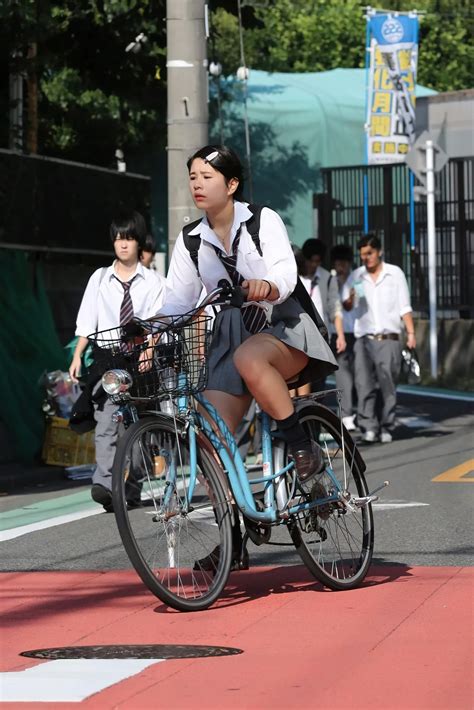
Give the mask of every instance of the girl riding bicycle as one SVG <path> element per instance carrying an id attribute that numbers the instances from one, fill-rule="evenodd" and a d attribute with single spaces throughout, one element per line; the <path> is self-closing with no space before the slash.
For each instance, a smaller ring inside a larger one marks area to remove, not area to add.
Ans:
<path id="1" fill-rule="evenodd" d="M 292 295 L 297 282 L 297 268 L 285 225 L 277 213 L 266 207 L 262 208 L 259 232 L 261 255 L 245 224 L 253 215 L 243 197 L 243 168 L 238 156 L 227 146 L 211 145 L 200 149 L 188 159 L 189 185 L 194 204 L 205 213 L 203 218 L 189 233 L 200 238 L 197 260 L 197 268 L 181 232 L 175 245 L 167 278 L 168 291 L 165 306 L 159 313 L 166 315 L 185 313 L 196 305 L 204 288 L 208 293 L 224 278 L 247 290 L 247 302 L 242 309 L 235 307 L 224 308 L 217 314 L 208 358 L 209 378 L 205 396 L 216 408 L 233 433 L 250 405 L 251 397 L 275 420 L 293 458 L 298 476 L 303 481 L 320 472 L 324 466 L 321 450 L 311 441 L 300 424 L 288 388 L 288 382 L 293 387 L 321 379 L 338 368 L 333 354 L 311 317 Z"/>
<path id="2" fill-rule="evenodd" d="M 296 285 L 297 268 L 285 226 L 277 213 L 267 207 L 262 210 L 259 234 L 262 254 L 261 257 L 244 224 L 252 215 L 243 199 L 243 169 L 238 156 L 228 147 L 211 145 L 200 149 L 188 160 L 189 184 L 195 205 L 206 214 L 191 233 L 200 235 L 201 243 L 198 254 L 199 274 L 186 246 L 181 232 L 175 245 L 167 278 L 168 292 L 163 314 L 182 313 L 196 306 L 203 287 L 210 292 L 222 278 L 228 279 L 233 268 L 241 278 L 241 286 L 248 291 L 246 300 L 261 303 L 268 309 L 264 324 L 255 316 L 255 326 L 245 318 L 245 309 L 229 308 L 220 311 L 216 319 L 209 356 L 209 381 L 205 396 L 218 410 L 234 433 L 253 397 L 276 422 L 288 445 L 300 478 L 305 480 L 319 471 L 321 464 L 320 452 L 314 448 L 298 422 L 286 383 L 301 384 L 321 378 L 338 368 L 333 354 L 311 318 L 291 295 Z"/>

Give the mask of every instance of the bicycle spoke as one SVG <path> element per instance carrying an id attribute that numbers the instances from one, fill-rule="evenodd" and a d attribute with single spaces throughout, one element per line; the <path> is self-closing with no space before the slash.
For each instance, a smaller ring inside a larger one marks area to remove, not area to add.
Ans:
<path id="1" fill-rule="evenodd" d="M 201 451 L 197 472 L 191 472 L 188 440 L 175 430 L 172 423 L 157 422 L 151 418 L 137 423 L 127 431 L 128 441 L 122 444 L 122 458 L 114 463 L 114 508 L 117 501 L 116 516 L 122 538 L 132 564 L 151 591 L 167 603 L 179 609 L 191 609 L 206 608 L 216 599 L 226 580 L 230 569 L 231 551 L 230 516 L 222 488 L 214 468 L 217 464 Z M 123 472 L 126 465 L 130 467 L 131 475 L 142 480 L 142 507 L 129 511 L 126 505 L 126 484 Z M 211 554 L 216 548 L 224 551 L 214 563 Z M 197 479 L 190 499 L 189 484 L 197 473 Z M 157 467 L 161 472 L 158 478 L 154 475 Z M 158 462 L 154 470 L 153 460 Z"/>
<path id="2" fill-rule="evenodd" d="M 328 587 L 335 589 L 351 588 L 361 583 L 367 572 L 371 560 L 373 544 L 373 519 L 370 505 L 351 509 L 345 505 L 343 499 L 336 502 L 327 502 L 315 507 L 308 512 L 296 515 L 290 529 L 296 546 L 303 560 L 313 574 Z M 300 502 L 316 501 L 339 493 L 359 496 L 366 494 L 367 490 L 364 477 L 347 441 L 343 444 L 338 420 L 325 408 L 317 405 L 304 408 L 300 413 L 300 420 L 311 438 L 321 446 L 326 460 L 326 471 L 300 488 Z M 338 482 L 339 489 L 335 488 L 334 478 Z"/>

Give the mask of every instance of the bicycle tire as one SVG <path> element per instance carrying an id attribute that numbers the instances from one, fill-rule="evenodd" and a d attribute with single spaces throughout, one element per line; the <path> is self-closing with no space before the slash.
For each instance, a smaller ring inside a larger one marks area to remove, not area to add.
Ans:
<path id="1" fill-rule="evenodd" d="M 198 435 L 197 445 L 199 478 L 189 501 L 189 450 L 188 437 L 179 433 L 182 422 L 178 424 L 178 435 L 172 417 L 157 414 L 134 423 L 119 441 L 113 467 L 113 506 L 120 537 L 132 565 L 148 589 L 166 604 L 180 611 L 196 611 L 206 609 L 216 601 L 226 584 L 230 571 L 232 552 L 231 523 L 231 510 L 219 478 L 218 463 L 212 455 L 212 446 L 202 434 Z M 210 556 L 218 545 L 220 552 L 211 557 L 210 569 L 203 569 L 202 557 Z M 133 508 L 126 502 L 134 482 L 137 493 Z"/>
<path id="2" fill-rule="evenodd" d="M 292 516 L 287 525 L 294 544 L 302 560 L 312 575 L 328 588 L 338 591 L 352 589 L 360 585 L 368 572 L 372 557 L 374 541 L 374 528 L 372 507 L 370 503 L 351 512 L 340 503 L 326 503 L 309 511 Z M 327 467 L 331 465 L 333 473 L 340 483 L 343 479 L 341 423 L 334 413 L 323 405 L 315 404 L 303 407 L 298 413 L 299 420 L 308 433 L 323 449 Z M 348 432 L 344 429 L 344 447 L 346 463 L 347 491 L 361 497 L 368 494 L 362 458 Z M 320 498 L 330 495 L 335 489 L 334 483 L 326 471 L 299 485 L 299 490 L 292 499 L 298 502 Z"/>

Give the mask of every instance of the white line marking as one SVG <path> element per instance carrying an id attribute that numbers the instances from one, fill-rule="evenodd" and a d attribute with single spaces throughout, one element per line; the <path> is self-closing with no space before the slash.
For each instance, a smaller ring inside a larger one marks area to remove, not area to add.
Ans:
<path id="1" fill-rule="evenodd" d="M 75 513 L 58 516 L 26 525 L 13 528 L 0 532 L 0 543 L 17 538 L 27 534 L 76 521 L 85 518 L 104 513 L 103 507 L 94 506 L 93 508 Z M 158 495 L 165 485 L 164 481 L 154 485 L 154 496 Z M 145 490 L 142 494 L 142 500 L 152 499 L 152 493 Z M 178 492 L 184 490 L 184 481 L 179 481 L 176 487 Z M 35 505 L 30 508 L 35 511 Z M 149 512 L 154 514 L 154 510 Z M 144 485 L 148 485 L 146 481 Z"/>
<path id="2" fill-rule="evenodd" d="M 424 507 L 429 506 L 430 504 L 419 502 L 390 501 L 385 502 L 377 502 L 373 503 L 373 507 L 379 510 L 394 510 L 403 508 Z"/>
<path id="3" fill-rule="evenodd" d="M 0 542 L 7 541 L 30 533 L 60 525 L 72 522 L 99 514 L 104 513 L 103 509 L 94 507 L 94 509 L 82 511 L 65 515 L 54 517 L 34 523 L 14 528 L 0 532 Z"/>
<path id="4" fill-rule="evenodd" d="M 48 661 L 22 671 L 0 673 L 0 697 L 2 702 L 81 702 L 91 695 L 123 680 L 139 673 L 148 667 L 166 659 L 67 659 Z"/>
<path id="5" fill-rule="evenodd" d="M 411 416 L 402 416 L 397 418 L 397 422 L 402 424 L 409 428 L 421 429 L 425 429 L 432 428 L 434 425 L 433 421 L 425 417 Z"/>

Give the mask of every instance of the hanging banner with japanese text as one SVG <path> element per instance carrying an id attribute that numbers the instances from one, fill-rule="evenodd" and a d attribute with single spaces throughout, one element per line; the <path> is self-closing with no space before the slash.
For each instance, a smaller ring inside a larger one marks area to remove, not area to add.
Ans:
<path id="1" fill-rule="evenodd" d="M 367 164 L 403 162 L 409 149 L 415 138 L 415 91 L 418 49 L 418 16 L 375 14 L 368 17 L 368 36 L 370 43 L 370 64 L 368 70 L 368 93 L 366 126 L 367 136 Z"/>

